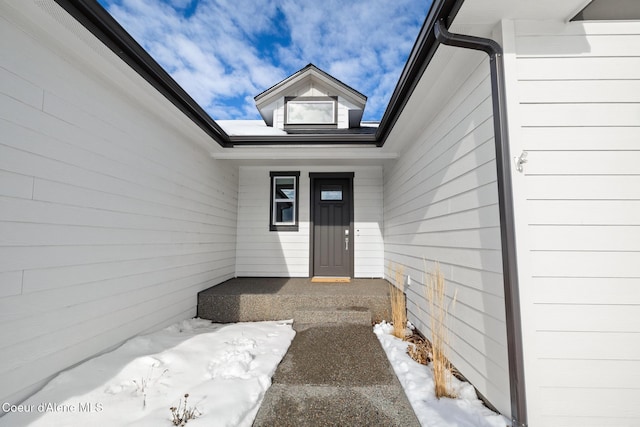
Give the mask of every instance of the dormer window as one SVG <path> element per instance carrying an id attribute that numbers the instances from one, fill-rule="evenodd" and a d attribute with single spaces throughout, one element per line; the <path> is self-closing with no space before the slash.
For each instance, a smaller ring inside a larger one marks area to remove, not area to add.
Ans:
<path id="1" fill-rule="evenodd" d="M 354 128 L 360 133 L 374 133 L 376 128 L 360 126 L 367 98 L 359 92 L 341 82 L 312 64 L 310 64 L 255 97 L 256 105 L 266 125 L 283 131 L 287 134 L 330 134 L 351 133 Z"/>
<path id="2" fill-rule="evenodd" d="M 335 127 L 337 124 L 337 97 L 325 96 L 301 96 L 297 97 L 285 97 L 285 127 Z"/>

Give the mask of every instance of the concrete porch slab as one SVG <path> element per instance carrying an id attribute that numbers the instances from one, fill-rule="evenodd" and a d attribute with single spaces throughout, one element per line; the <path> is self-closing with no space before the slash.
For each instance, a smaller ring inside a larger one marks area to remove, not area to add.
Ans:
<path id="1" fill-rule="evenodd" d="M 310 278 L 234 278 L 198 293 L 198 316 L 215 322 L 224 323 L 247 321 L 294 319 L 297 312 L 299 316 L 306 307 L 317 311 L 325 310 L 362 312 L 366 310 L 370 311 L 373 323 L 390 318 L 389 283 L 382 279 L 352 279 L 350 283 L 313 283 Z"/>

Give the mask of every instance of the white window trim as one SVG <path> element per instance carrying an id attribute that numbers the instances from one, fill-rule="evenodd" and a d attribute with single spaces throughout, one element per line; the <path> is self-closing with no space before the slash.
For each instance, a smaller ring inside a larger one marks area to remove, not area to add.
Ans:
<path id="1" fill-rule="evenodd" d="M 287 114 L 287 118 L 286 125 L 332 125 L 336 124 L 336 102 L 333 100 L 290 100 L 286 102 Z M 331 106 L 331 114 L 332 120 L 329 122 L 318 122 L 308 121 L 294 122 L 290 121 L 291 115 L 290 107 L 298 104 L 327 104 Z"/>
<path id="2" fill-rule="evenodd" d="M 272 211 L 273 225 L 295 225 L 297 220 L 296 215 L 296 206 L 297 202 L 296 198 L 297 190 L 297 177 L 293 175 L 288 176 L 274 176 L 272 182 L 273 180 L 273 186 L 272 190 L 274 197 L 272 201 Z M 276 186 L 278 179 L 292 179 L 293 183 L 294 199 L 284 198 L 276 198 Z M 280 222 L 276 222 L 276 211 L 278 202 L 293 203 L 293 216 L 292 221 Z"/>

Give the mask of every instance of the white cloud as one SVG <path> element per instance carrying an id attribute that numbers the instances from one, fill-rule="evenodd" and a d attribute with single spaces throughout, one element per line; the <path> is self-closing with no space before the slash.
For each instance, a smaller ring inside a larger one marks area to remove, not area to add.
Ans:
<path id="1" fill-rule="evenodd" d="M 286 0 L 278 2 L 274 0 L 164 0 L 103 0 L 110 12 L 214 119 L 231 118 L 259 118 L 253 97 L 309 63 L 313 63 L 369 97 L 365 119 L 380 119 L 426 13 L 428 4 L 411 0 L 367 0 L 344 2 L 340 0 Z"/>
<path id="2" fill-rule="evenodd" d="M 289 0 L 284 3 L 283 8 L 288 19 L 295 48 L 292 52 L 301 54 L 340 80 L 369 97 L 365 115 L 365 119 L 380 119 L 417 35 L 427 10 L 427 4 L 408 0 L 393 1 L 377 0 L 362 2 L 342 2 L 338 0 L 330 0 L 322 2 L 322 13 L 308 13 L 306 3 Z M 295 61 L 295 57 L 286 52 L 282 57 L 283 62 Z M 387 83 L 390 76 L 393 82 L 392 86 Z"/>

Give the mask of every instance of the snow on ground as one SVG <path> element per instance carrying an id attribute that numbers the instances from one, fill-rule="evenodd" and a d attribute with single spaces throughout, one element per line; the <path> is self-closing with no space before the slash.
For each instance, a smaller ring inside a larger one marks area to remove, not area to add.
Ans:
<path id="1" fill-rule="evenodd" d="M 374 326 L 374 332 L 377 336 L 399 380 L 402 385 L 418 419 L 423 427 L 505 427 L 509 424 L 506 418 L 486 408 L 478 398 L 473 387 L 468 383 L 462 382 L 455 378 L 452 379 L 452 386 L 458 398 L 454 399 L 442 398 L 438 400 L 435 396 L 433 376 L 431 368 L 416 362 L 406 354 L 408 343 L 392 335 L 393 325 L 383 322 Z"/>
<path id="2" fill-rule="evenodd" d="M 140 426 L 172 426 L 170 407 L 177 406 L 188 392 L 188 406 L 196 408 L 200 415 L 188 422 L 188 426 L 251 426 L 274 373 L 295 335 L 290 321 L 242 323 L 223 325 L 200 319 L 193 319 L 178 323 L 158 332 L 133 338 L 115 350 L 90 360 L 57 376 L 40 391 L 0 419 L 0 426 Z M 453 386 L 459 398 L 454 399 L 435 399 L 432 370 L 412 360 L 406 353 L 408 343 L 391 335 L 392 326 L 384 322 L 375 326 L 374 330 L 394 369 L 422 426 L 427 427 L 507 427 L 507 419 L 487 409 L 477 397 L 472 385 L 453 379 Z"/>
<path id="3" fill-rule="evenodd" d="M 188 422 L 188 426 L 251 426 L 277 366 L 285 354 L 295 334 L 290 321 L 243 323 L 223 325 L 200 319 L 192 319 L 171 326 L 159 332 L 133 338 L 115 350 L 90 360 L 59 375 L 20 406 L 23 412 L 17 407 L 0 419 L 0 426 L 128 426 L 172 426 L 170 407 L 178 405 L 188 392 L 188 407 L 196 407 L 202 415 Z"/>

